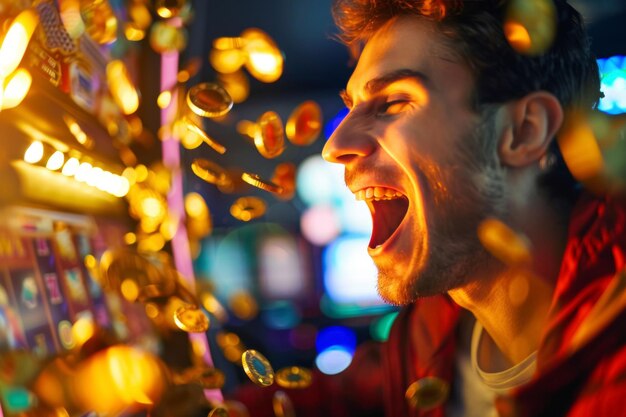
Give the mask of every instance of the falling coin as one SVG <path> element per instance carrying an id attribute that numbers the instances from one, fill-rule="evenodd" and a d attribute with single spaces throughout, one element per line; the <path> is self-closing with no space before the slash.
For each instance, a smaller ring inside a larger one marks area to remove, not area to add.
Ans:
<path id="1" fill-rule="evenodd" d="M 255 197 L 241 197 L 234 202 L 230 209 L 231 215 L 235 218 L 242 221 L 249 221 L 257 218 L 263 215 L 266 210 L 266 203 L 262 199 Z"/>
<path id="2" fill-rule="evenodd" d="M 305 368 L 294 366 L 289 367 L 283 368 L 276 372 L 276 381 L 279 386 L 286 388 L 305 388 L 311 385 L 312 377 L 311 371 Z"/>
<path id="3" fill-rule="evenodd" d="M 206 134 L 203 129 L 196 125 L 191 119 L 185 118 L 184 122 L 187 129 L 192 132 L 199 136 L 202 140 L 204 142 L 210 147 L 218 153 L 223 154 L 226 152 L 226 148 L 222 145 Z"/>
<path id="4" fill-rule="evenodd" d="M 225 408 L 219 407 L 212 409 L 209 413 L 207 417 L 229 417 L 228 411 Z"/>
<path id="5" fill-rule="evenodd" d="M 293 163 L 286 162 L 277 165 L 274 171 L 271 181 L 284 189 L 278 195 L 278 199 L 287 200 L 293 198 L 295 191 L 295 178 L 296 168 Z"/>
<path id="6" fill-rule="evenodd" d="M 434 408 L 442 404 L 447 398 L 449 390 L 449 386 L 443 379 L 436 377 L 424 377 L 413 383 L 408 387 L 405 393 L 405 398 L 410 407 L 424 411 Z"/>
<path id="7" fill-rule="evenodd" d="M 261 179 L 259 175 L 250 173 L 244 172 L 241 177 L 245 182 L 253 186 L 258 188 L 272 193 L 279 194 L 283 192 L 283 188 L 275 183 Z"/>
<path id="8" fill-rule="evenodd" d="M 195 306 L 189 305 L 185 305 L 178 308 L 175 312 L 174 317 L 174 321 L 177 327 L 186 332 L 191 333 L 198 333 L 205 332 L 209 327 L 209 320 L 202 310 Z"/>
<path id="9" fill-rule="evenodd" d="M 302 146 L 306 146 L 312 144 L 318 137 L 321 131 L 322 125 L 322 113 L 318 104 L 310 100 L 304 102 L 294 109 L 287 122 L 286 127 L 286 134 L 289 141 L 295 145 Z"/>
<path id="10" fill-rule="evenodd" d="M 295 417 L 295 413 L 293 405 L 289 397 L 284 391 L 279 390 L 274 393 L 272 400 L 272 402 L 274 413 L 276 417 Z"/>
<path id="11" fill-rule="evenodd" d="M 255 350 L 251 349 L 243 353 L 241 358 L 243 367 L 246 374 L 255 384 L 265 387 L 272 385 L 274 378 L 274 372 L 272 367 L 268 360 L 260 353 Z"/>
<path id="12" fill-rule="evenodd" d="M 196 114 L 203 117 L 219 117 L 224 115 L 229 112 L 233 105 L 233 100 L 224 88 L 214 83 L 205 83 L 194 85 L 187 93 L 187 103 L 190 109 Z"/>
<path id="13" fill-rule="evenodd" d="M 205 389 L 219 389 L 223 387 L 225 380 L 224 373 L 218 369 L 206 366 L 197 367 L 189 368 L 182 372 L 178 377 L 178 381 L 181 383 L 195 383 L 200 385 Z"/>
<path id="14" fill-rule="evenodd" d="M 260 116 L 257 122 L 258 128 L 255 135 L 254 140 L 255 145 L 260 154 L 266 158 L 271 159 L 281 155 L 284 150 L 284 133 L 283 124 L 278 114 L 272 111 L 267 111 Z"/>
<path id="15" fill-rule="evenodd" d="M 479 239 L 485 248 L 494 256 L 508 265 L 513 266 L 528 264 L 531 260 L 530 245 L 526 238 L 518 234 L 505 224 L 494 218 L 487 218 L 478 227 L 478 235 Z"/>
<path id="16" fill-rule="evenodd" d="M 197 158 L 192 161 L 191 168 L 194 173 L 199 177 L 205 181 L 217 185 L 224 184 L 230 182 L 228 176 L 226 172 L 222 167 L 217 164 L 206 159 L 201 158 Z"/>

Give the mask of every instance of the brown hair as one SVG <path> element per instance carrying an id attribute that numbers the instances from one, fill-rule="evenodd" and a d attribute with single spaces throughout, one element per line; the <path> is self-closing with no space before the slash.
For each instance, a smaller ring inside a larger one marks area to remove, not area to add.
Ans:
<path id="1" fill-rule="evenodd" d="M 473 97 L 473 106 L 478 112 L 486 105 L 500 103 L 519 98 L 533 91 L 542 90 L 554 94 L 565 110 L 575 109 L 588 110 L 596 106 L 601 95 L 598 67 L 580 14 L 564 0 L 552 0 L 555 7 L 557 30 L 553 43 L 543 54 L 532 56 L 518 54 L 507 41 L 502 28 L 509 0 L 334 0 L 333 15 L 340 32 L 338 38 L 345 43 L 356 57 L 364 44 L 384 23 L 397 16 L 416 15 L 435 23 L 446 45 L 465 62 L 473 73 L 476 85 Z M 551 151 L 557 162 L 542 182 L 555 184 L 552 191 L 561 192 L 564 185 L 562 176 L 567 175 L 565 182 L 575 184 L 563 164 L 555 142 Z"/>

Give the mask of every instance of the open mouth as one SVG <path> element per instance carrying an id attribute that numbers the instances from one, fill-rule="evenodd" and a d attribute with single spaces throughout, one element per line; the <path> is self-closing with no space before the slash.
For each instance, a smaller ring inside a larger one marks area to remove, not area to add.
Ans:
<path id="1" fill-rule="evenodd" d="M 382 245 L 391 237 L 402 222 L 408 210 L 409 202 L 405 195 L 395 190 L 381 187 L 369 187 L 356 192 L 356 199 L 366 201 L 372 215 L 373 225 L 372 235 L 369 243 L 369 247 L 374 249 Z"/>

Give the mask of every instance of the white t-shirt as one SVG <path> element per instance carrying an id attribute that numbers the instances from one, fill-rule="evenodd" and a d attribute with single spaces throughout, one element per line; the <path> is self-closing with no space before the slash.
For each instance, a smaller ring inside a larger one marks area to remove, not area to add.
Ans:
<path id="1" fill-rule="evenodd" d="M 446 414 L 450 417 L 498 417 L 494 404 L 495 395 L 506 393 L 512 389 L 528 382 L 536 370 L 536 352 L 534 352 L 518 364 L 501 370 L 497 370 L 498 359 L 492 355 L 481 354 L 486 348 L 491 352 L 499 352 L 489 336 L 483 337 L 483 326 L 477 321 L 473 319 L 473 329 L 470 333 L 467 329 L 472 329 L 472 321 L 462 320 L 458 347 L 455 356 L 455 379 L 450 399 L 446 407 Z"/>

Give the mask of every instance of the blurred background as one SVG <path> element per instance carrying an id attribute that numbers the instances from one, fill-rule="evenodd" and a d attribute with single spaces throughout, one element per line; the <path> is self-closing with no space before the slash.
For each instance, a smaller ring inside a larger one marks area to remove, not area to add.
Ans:
<path id="1" fill-rule="evenodd" d="M 385 341 L 398 310 L 381 302 L 376 292 L 376 271 L 366 251 L 371 225 L 369 211 L 345 189 L 342 168 L 324 163 L 319 155 L 325 141 L 347 112 L 338 94 L 351 74 L 351 61 L 346 49 L 336 41 L 329 0 L 125 0 L 0 0 L 0 76 L 2 83 L 0 174 L 0 318 L 2 355 L 0 359 L 0 404 L 5 415 L 82 415 L 89 411 L 119 415 L 141 413 L 158 403 L 156 415 L 182 415 L 180 400 L 199 391 L 213 406 L 255 380 L 242 366 L 241 356 L 248 348 L 260 352 L 276 371 L 298 366 L 283 378 L 311 385 L 308 372 L 319 377 L 346 372 L 357 346 Z M 610 115 L 626 112 L 626 4 L 621 0 L 579 0 L 570 2 L 584 14 L 603 76 L 604 98 L 599 108 Z M 137 371 L 141 394 L 96 404 L 68 380 L 93 381 L 91 372 L 114 375 L 110 363 L 99 359 L 98 352 L 117 352 L 119 363 L 139 363 L 120 383 L 102 379 L 102 390 L 128 390 Z M 138 362 L 129 350 L 112 351 L 113 346 L 140 347 L 143 354 Z M 49 395 L 55 383 L 65 387 L 65 394 Z M 174 386 L 179 399 L 162 394 Z M 296 389 L 283 380 L 281 387 Z"/>

